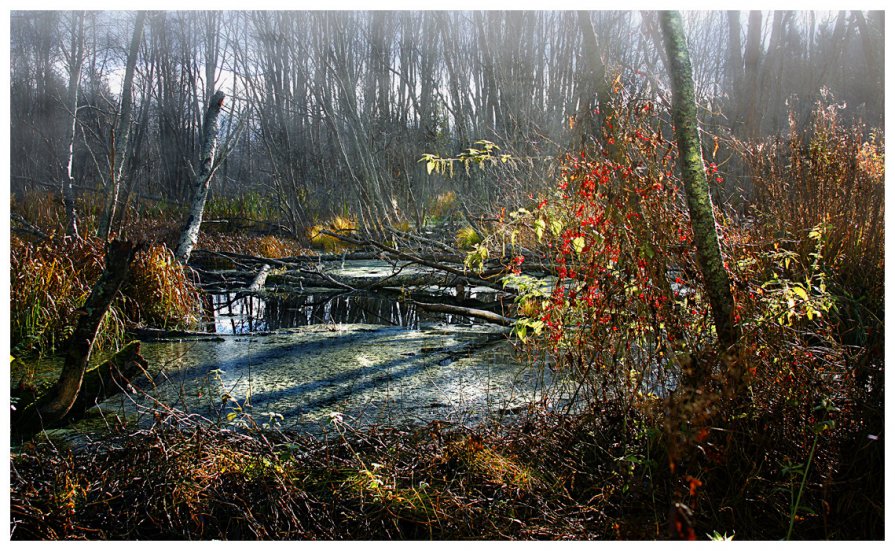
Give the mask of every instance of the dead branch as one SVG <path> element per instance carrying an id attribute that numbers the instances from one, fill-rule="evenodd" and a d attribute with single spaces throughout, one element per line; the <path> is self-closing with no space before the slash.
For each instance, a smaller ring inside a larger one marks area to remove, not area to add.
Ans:
<path id="1" fill-rule="evenodd" d="M 427 303 L 415 301 L 408 301 L 426 311 L 452 314 L 470 317 L 482 320 L 499 325 L 509 327 L 515 324 L 517 320 L 490 311 L 473 308 L 436 303 Z"/>

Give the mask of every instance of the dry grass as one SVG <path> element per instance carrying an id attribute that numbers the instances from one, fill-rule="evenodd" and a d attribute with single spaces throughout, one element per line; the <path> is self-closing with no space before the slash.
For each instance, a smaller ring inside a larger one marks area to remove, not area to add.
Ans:
<path id="1" fill-rule="evenodd" d="M 281 258 L 306 254 L 309 250 L 293 238 L 270 235 L 209 234 L 203 233 L 200 237 L 198 248 L 214 251 L 239 253 L 268 258 Z"/>
<path id="2" fill-rule="evenodd" d="M 10 276 L 10 317 L 11 345 L 16 354 L 31 351 L 50 351 L 63 344 L 73 331 L 76 310 L 82 306 L 103 269 L 103 244 L 97 240 L 75 240 L 67 238 L 51 238 L 38 243 L 23 240 L 13 235 L 11 239 Z M 118 344 L 123 333 L 124 319 L 120 301 L 116 301 L 100 327 L 97 348 L 108 348 Z"/>
<path id="3" fill-rule="evenodd" d="M 328 232 L 340 235 L 349 236 L 357 230 L 357 224 L 355 220 L 349 217 L 343 216 L 335 216 L 332 220 L 325 224 L 315 225 L 307 229 L 307 236 L 312 246 L 330 253 L 336 253 L 348 250 L 352 247 L 338 238 L 323 232 Z"/>
<path id="4" fill-rule="evenodd" d="M 456 231 L 455 238 L 455 242 L 458 247 L 463 250 L 469 250 L 482 241 L 481 237 L 476 231 L 476 230 L 469 226 L 465 226 Z"/>
<path id="5" fill-rule="evenodd" d="M 428 210 L 430 216 L 437 220 L 444 220 L 452 218 L 457 212 L 457 202 L 458 198 L 456 192 L 451 191 L 437 195 L 431 204 Z"/>
<path id="6" fill-rule="evenodd" d="M 175 259 L 172 251 L 164 245 L 154 244 L 138 252 L 132 264 L 130 277 L 121 290 L 126 298 L 126 311 L 131 322 L 153 327 L 192 328 L 198 323 L 201 302 L 198 290 L 187 277 L 183 268 Z"/>
<path id="7" fill-rule="evenodd" d="M 436 423 L 410 431 L 375 428 L 359 432 L 342 423 L 332 428 L 326 440 L 274 432 L 244 434 L 196 423 L 181 415 L 161 419 L 150 429 L 113 436 L 68 454 L 48 444 L 30 444 L 13 454 L 12 501 L 13 539 L 419 539 L 566 539 L 640 537 L 644 532 L 620 533 L 613 525 L 611 510 L 605 508 L 607 497 L 619 498 L 605 487 L 624 482 L 610 457 L 599 448 L 606 441 L 586 437 L 588 426 L 562 416 L 538 413 L 514 428 L 472 430 Z M 534 477 L 531 463 L 540 463 L 545 471 Z M 644 513 L 628 507 L 629 519 Z M 621 427 L 606 428 L 609 435 Z"/>
<path id="8" fill-rule="evenodd" d="M 79 310 L 104 269 L 104 242 L 91 238 L 78 240 L 54 237 L 36 243 L 13 236 L 11 242 L 10 277 L 11 345 L 17 354 L 50 352 L 63 344 L 73 331 Z M 139 324 L 155 326 L 190 328 L 195 323 L 198 304 L 198 292 L 187 278 L 181 266 L 174 261 L 171 251 L 163 245 L 152 245 L 136 254 L 130 277 L 100 327 L 95 345 L 97 350 L 109 350 L 123 343 L 125 328 Z"/>
<path id="9" fill-rule="evenodd" d="M 781 138 L 741 147 L 749 163 L 756 195 L 753 211 L 759 222 L 753 233 L 766 244 L 778 243 L 798 254 L 802 264 L 808 264 L 815 246 L 807 236 L 814 228 L 823 228 L 825 253 L 824 263 L 833 275 L 833 283 L 838 285 L 840 294 L 864 301 L 873 313 L 881 315 L 882 309 L 884 262 L 884 148 L 882 135 L 859 126 L 846 126 L 840 123 L 837 106 L 818 104 L 811 127 L 806 135 L 798 134 L 794 120 L 788 141 Z"/>

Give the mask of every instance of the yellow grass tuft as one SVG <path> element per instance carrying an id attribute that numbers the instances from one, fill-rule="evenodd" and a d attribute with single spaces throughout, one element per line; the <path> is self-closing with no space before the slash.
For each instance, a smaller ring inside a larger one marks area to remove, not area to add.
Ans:
<path id="1" fill-rule="evenodd" d="M 465 226 L 458 230 L 455 236 L 455 241 L 458 247 L 462 249 L 471 249 L 477 244 L 481 243 L 481 237 L 471 226 Z"/>

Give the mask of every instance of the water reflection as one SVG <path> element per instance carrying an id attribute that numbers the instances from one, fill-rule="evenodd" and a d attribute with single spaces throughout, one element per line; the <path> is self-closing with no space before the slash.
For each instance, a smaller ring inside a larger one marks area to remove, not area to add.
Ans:
<path id="1" fill-rule="evenodd" d="M 444 323 L 469 326 L 480 322 L 467 317 L 423 311 L 413 304 L 378 295 L 355 293 L 319 292 L 320 293 L 268 295 L 263 298 L 256 296 L 241 296 L 236 293 L 217 294 L 212 296 L 215 332 L 222 334 L 241 334 L 316 325 L 351 324 L 367 324 L 393 326 L 409 329 L 419 329 L 422 323 Z"/>

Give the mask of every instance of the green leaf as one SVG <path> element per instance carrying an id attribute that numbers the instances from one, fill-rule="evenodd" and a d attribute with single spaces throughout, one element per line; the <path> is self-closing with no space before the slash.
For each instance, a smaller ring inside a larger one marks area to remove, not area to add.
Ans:
<path id="1" fill-rule="evenodd" d="M 544 219 L 539 219 L 535 221 L 535 231 L 538 241 L 541 242 L 544 232 L 546 228 L 546 223 Z"/>
<path id="2" fill-rule="evenodd" d="M 655 252 L 652 246 L 648 243 L 643 243 L 641 247 L 644 256 L 645 256 L 649 259 L 653 259 L 655 255 Z"/>
<path id="3" fill-rule="evenodd" d="M 551 232 L 557 237 L 562 232 L 563 226 L 563 222 L 557 219 L 553 219 L 555 220 L 551 220 L 550 225 Z"/>

